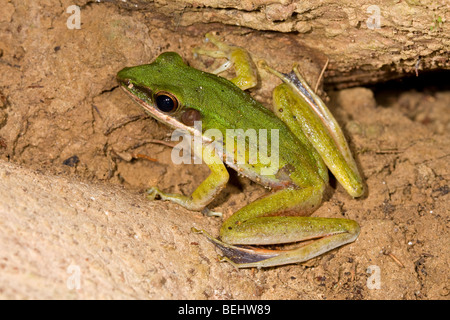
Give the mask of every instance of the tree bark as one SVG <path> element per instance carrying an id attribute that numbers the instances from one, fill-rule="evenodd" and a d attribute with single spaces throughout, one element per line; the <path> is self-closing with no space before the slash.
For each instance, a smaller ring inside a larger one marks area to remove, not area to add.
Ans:
<path id="1" fill-rule="evenodd" d="M 405 1 L 378 1 L 368 0 L 356 1 L 344 0 L 308 1 L 228 0 L 224 1 L 214 0 L 181 0 L 171 1 L 158 0 L 154 1 L 140 1 L 138 7 L 152 16 L 156 11 L 172 19 L 176 28 L 214 22 L 232 26 L 239 26 L 261 31 L 274 31 L 287 34 L 294 39 L 296 44 L 321 51 L 330 61 L 326 75 L 326 82 L 337 87 L 354 86 L 382 81 L 406 75 L 418 74 L 422 71 L 450 68 L 449 54 L 450 40 L 450 28 L 447 19 L 450 7 L 446 0 L 434 1 L 409 0 Z M 129 0 L 128 5 L 135 8 Z"/>

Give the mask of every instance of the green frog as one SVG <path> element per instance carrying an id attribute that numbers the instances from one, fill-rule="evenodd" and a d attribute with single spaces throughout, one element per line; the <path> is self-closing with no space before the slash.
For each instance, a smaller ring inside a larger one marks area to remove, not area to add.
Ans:
<path id="1" fill-rule="evenodd" d="M 223 252 L 223 259 L 238 268 L 268 267 L 302 262 L 353 241 L 359 236 L 360 228 L 357 222 L 349 219 L 309 217 L 320 205 L 329 180 L 328 168 L 351 197 L 360 197 L 364 192 L 363 180 L 340 127 L 324 103 L 314 92 L 303 78 L 295 65 L 289 74 L 280 73 L 263 61 L 259 61 L 258 66 L 280 78 L 283 82 L 273 90 L 273 112 L 251 97 L 245 90 L 257 85 L 258 74 L 256 66 L 250 54 L 243 48 L 227 44 L 209 33 L 206 37 L 218 50 L 195 49 L 196 54 L 227 59 L 226 63 L 212 74 L 186 65 L 179 54 L 170 51 L 160 54 L 153 63 L 123 69 L 117 75 L 118 82 L 127 94 L 154 118 L 175 129 L 180 129 L 201 139 L 200 147 L 194 149 L 194 154 L 202 158 L 211 170 L 210 174 L 189 196 L 165 193 L 156 187 L 148 189 L 149 198 L 172 201 L 190 210 L 213 214 L 207 206 L 225 186 L 230 178 L 225 163 L 240 174 L 270 189 L 270 193 L 241 208 L 224 222 L 220 231 L 220 240 L 213 237 L 203 230 L 192 229 L 203 234 Z M 228 80 L 217 74 L 234 65 L 235 78 Z M 298 242 L 303 245 L 285 247 L 284 245 Z"/>

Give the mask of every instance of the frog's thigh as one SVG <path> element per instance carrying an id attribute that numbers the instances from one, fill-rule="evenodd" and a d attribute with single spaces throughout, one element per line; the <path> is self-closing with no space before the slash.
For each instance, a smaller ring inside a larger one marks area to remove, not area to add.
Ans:
<path id="1" fill-rule="evenodd" d="M 293 231 L 296 229 L 296 224 L 288 223 L 284 223 L 284 227 L 273 222 L 292 217 L 273 216 L 277 214 L 289 211 L 294 212 L 298 215 L 307 215 L 313 212 L 321 203 L 324 188 L 323 184 L 299 189 L 284 189 L 257 200 L 240 209 L 227 220 L 223 225 L 220 232 L 221 239 L 226 243 L 235 244 L 267 244 L 284 243 L 294 241 L 299 241 L 298 239 L 292 240 Z"/>
<path id="2" fill-rule="evenodd" d="M 333 174 L 350 195 L 357 197 L 361 196 L 364 191 L 362 180 L 342 132 L 338 125 L 330 113 L 328 117 L 323 111 L 323 120 L 314 110 L 309 103 L 289 87 L 287 84 L 283 83 L 274 89 L 273 94 L 274 113 L 280 118 L 303 143 L 305 143 L 305 137 L 312 144 L 328 167 Z M 329 113 L 329 111 L 320 99 L 322 107 Z M 334 131 L 327 129 L 327 126 L 332 127 Z"/>

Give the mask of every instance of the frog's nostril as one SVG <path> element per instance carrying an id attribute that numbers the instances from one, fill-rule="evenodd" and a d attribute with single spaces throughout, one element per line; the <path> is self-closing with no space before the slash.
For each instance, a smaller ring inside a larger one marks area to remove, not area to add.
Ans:
<path id="1" fill-rule="evenodd" d="M 132 89 L 134 86 L 131 81 L 131 80 L 127 78 L 123 78 L 117 77 L 116 78 L 119 83 L 120 84 L 129 88 L 130 89 Z"/>

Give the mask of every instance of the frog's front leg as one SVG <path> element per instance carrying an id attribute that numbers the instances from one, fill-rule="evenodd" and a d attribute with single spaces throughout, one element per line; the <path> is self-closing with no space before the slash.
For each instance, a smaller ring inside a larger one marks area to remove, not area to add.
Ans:
<path id="1" fill-rule="evenodd" d="M 212 73 L 218 74 L 233 66 L 236 74 L 236 77 L 230 80 L 242 90 L 245 90 L 256 86 L 258 77 L 257 74 L 257 69 L 248 51 L 240 47 L 229 45 L 219 40 L 211 33 L 207 33 L 205 36 L 207 40 L 216 46 L 219 50 L 209 50 L 202 48 L 195 48 L 193 53 L 206 55 L 215 58 L 224 58 L 228 60 Z"/>
<path id="2" fill-rule="evenodd" d="M 162 192 L 159 188 L 155 187 L 150 188 L 147 192 L 151 200 L 154 200 L 157 195 L 163 200 L 168 200 L 178 204 L 190 210 L 199 211 L 206 210 L 207 215 L 219 215 L 219 214 L 211 212 L 205 208 L 225 186 L 229 178 L 228 172 L 220 157 L 215 152 L 212 144 L 208 144 L 206 145 L 202 144 L 202 158 L 208 166 L 211 171 L 210 175 L 198 186 L 190 196 L 186 196 L 181 194 L 171 194 Z"/>
<path id="3" fill-rule="evenodd" d="M 215 245 L 221 249 L 225 256 L 224 260 L 230 262 L 237 268 L 260 267 L 268 267 L 303 262 L 347 243 L 354 241 L 359 233 L 359 225 L 354 221 L 346 219 L 335 219 L 299 216 L 275 216 L 278 214 L 293 210 L 297 213 L 308 214 L 320 205 L 324 188 L 324 185 L 319 183 L 308 187 L 284 189 L 251 203 L 238 211 L 223 224 L 220 233 L 221 240 L 214 239 L 206 233 L 202 231 Z M 244 245 L 268 245 L 292 243 L 313 239 L 313 241 L 297 248 L 285 250 L 269 250 L 262 248 L 248 247 Z"/>

